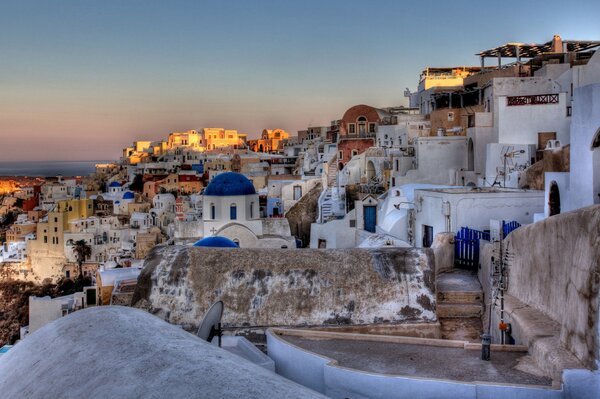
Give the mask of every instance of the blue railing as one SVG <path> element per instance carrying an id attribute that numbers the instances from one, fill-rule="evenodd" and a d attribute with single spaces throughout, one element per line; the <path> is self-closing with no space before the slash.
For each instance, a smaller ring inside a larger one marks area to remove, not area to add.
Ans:
<path id="1" fill-rule="evenodd" d="M 503 234 L 502 237 L 505 238 L 513 231 L 521 226 L 521 224 L 515 221 L 509 221 L 511 222 L 503 221 L 502 224 L 502 230 Z"/>

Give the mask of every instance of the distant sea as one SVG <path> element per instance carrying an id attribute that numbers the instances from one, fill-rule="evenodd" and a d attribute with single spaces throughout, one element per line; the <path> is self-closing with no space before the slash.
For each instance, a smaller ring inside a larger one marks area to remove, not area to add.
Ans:
<path id="1" fill-rule="evenodd" d="M 23 161 L 10 162 L 0 161 L 0 176 L 11 176 L 54 177 L 59 175 L 66 176 L 86 176 L 95 171 L 95 164 L 110 162 L 112 161 Z"/>

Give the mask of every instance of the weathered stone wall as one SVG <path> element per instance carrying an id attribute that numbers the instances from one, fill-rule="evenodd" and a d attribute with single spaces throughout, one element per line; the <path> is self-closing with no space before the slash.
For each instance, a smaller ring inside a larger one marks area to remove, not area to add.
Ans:
<path id="1" fill-rule="evenodd" d="M 517 229 L 511 233 L 507 239 L 509 251 L 513 258 L 509 266 L 508 293 L 528 305 L 540 310 L 560 324 L 560 339 L 567 349 L 577 356 L 585 364 L 591 364 L 599 358 L 598 345 L 599 324 L 598 324 L 600 277 L 600 206 L 593 206 L 576 211 L 554 216 L 537 223 Z"/>
<path id="2" fill-rule="evenodd" d="M 433 256 L 431 250 L 389 248 L 385 249 L 320 250 L 226 249 L 173 246 L 157 246 L 146 259 L 146 265 L 139 278 L 133 301 L 134 306 L 143 307 L 173 323 L 190 327 L 198 325 L 209 305 L 217 300 L 225 302 L 224 326 L 231 327 L 290 326 L 343 324 L 348 325 L 411 321 L 435 321 L 435 297 Z"/>
<path id="3" fill-rule="evenodd" d="M 317 184 L 292 207 L 285 215 L 285 216 L 289 223 L 291 235 L 302 240 L 303 246 L 309 246 L 310 242 L 310 238 L 311 224 L 316 221 L 318 214 L 318 200 L 322 190 L 322 184 Z"/>
<path id="4" fill-rule="evenodd" d="M 533 164 L 533 165 L 526 169 L 524 177 L 519 183 L 519 187 L 540 190 L 544 190 L 545 186 L 545 172 L 568 172 L 570 163 L 570 145 L 567 145 L 556 150 L 548 150 L 544 151 L 543 158 L 542 160 Z"/>
<path id="5" fill-rule="evenodd" d="M 454 270 L 454 255 L 455 233 L 439 233 L 435 235 L 431 248 L 433 250 L 435 259 L 435 273 L 436 275 L 442 272 Z"/>

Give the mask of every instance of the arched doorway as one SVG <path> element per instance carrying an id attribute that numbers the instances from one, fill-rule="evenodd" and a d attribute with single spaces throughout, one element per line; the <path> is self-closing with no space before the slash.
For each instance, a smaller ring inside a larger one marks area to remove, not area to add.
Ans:
<path id="1" fill-rule="evenodd" d="M 558 185 L 555 180 L 550 183 L 549 197 L 548 201 L 549 209 L 549 216 L 552 216 L 560 214 L 560 194 Z"/>
<path id="2" fill-rule="evenodd" d="M 593 204 L 600 204 L 600 128 L 598 128 L 592 140 L 591 146 L 592 154 L 592 173 L 593 197 Z"/>
<path id="3" fill-rule="evenodd" d="M 470 137 L 468 140 L 468 164 L 467 166 L 469 171 L 474 171 L 474 146 L 473 141 Z"/>
<path id="4" fill-rule="evenodd" d="M 340 171 L 344 168 L 344 164 L 343 162 L 339 162 L 338 166 L 338 170 L 340 170 Z"/>

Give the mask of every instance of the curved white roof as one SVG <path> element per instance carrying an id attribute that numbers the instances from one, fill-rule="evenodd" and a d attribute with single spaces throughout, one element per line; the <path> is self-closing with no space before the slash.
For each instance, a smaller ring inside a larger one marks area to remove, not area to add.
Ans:
<path id="1" fill-rule="evenodd" d="M 30 399 L 57 398 L 294 398 L 325 398 L 323 396 L 235 355 L 201 340 L 197 337 L 142 310 L 118 306 L 100 306 L 77 311 L 44 326 L 13 347 L 0 361 L 0 390 L 2 398 L 26 398 Z"/>

